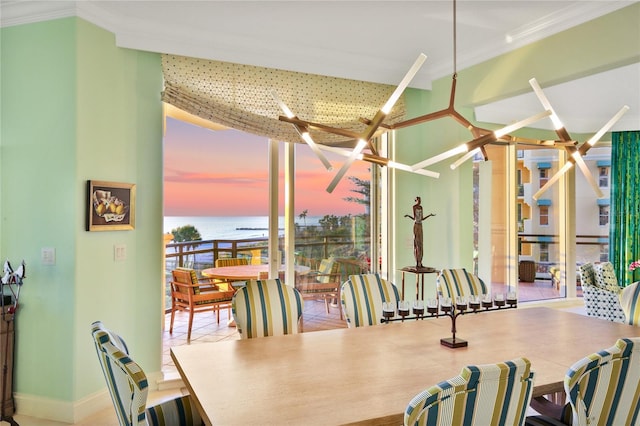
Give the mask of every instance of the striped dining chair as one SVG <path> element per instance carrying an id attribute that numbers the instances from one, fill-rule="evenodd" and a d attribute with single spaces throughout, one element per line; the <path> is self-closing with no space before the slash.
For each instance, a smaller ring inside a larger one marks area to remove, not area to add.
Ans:
<path id="1" fill-rule="evenodd" d="M 143 369 L 129 356 L 127 345 L 122 338 L 105 327 L 99 320 L 91 324 L 91 330 L 98 356 L 116 412 L 120 426 L 181 426 L 204 425 L 192 399 L 187 395 L 172 399 L 151 407 L 146 407 L 148 391 L 148 381 Z"/>
<path id="2" fill-rule="evenodd" d="M 526 412 L 531 398 L 535 373 L 531 369 L 530 361 L 525 358 L 518 358 L 513 360 L 491 364 L 465 366 L 459 375 L 429 388 L 416 395 L 409 403 L 404 413 L 404 425 L 490 425 L 495 426 L 510 425 L 523 425 L 526 417 Z"/>
<path id="3" fill-rule="evenodd" d="M 640 338 L 625 338 L 618 340 L 614 346 L 590 355 L 577 362 L 570 368 L 565 377 L 565 388 L 573 413 L 573 425 L 579 425 L 593 424 L 596 419 L 603 424 L 616 425 L 636 425 L 640 423 L 639 411 L 640 407 Z"/>
<path id="4" fill-rule="evenodd" d="M 239 288 L 232 298 L 232 311 L 238 331 L 243 339 L 290 334 L 295 334 L 301 332 L 300 320 L 302 315 L 304 303 L 300 293 L 295 288 L 285 285 L 278 278 L 274 279 L 264 279 L 247 281 L 246 286 Z"/>
<path id="5" fill-rule="evenodd" d="M 614 346 L 589 355 L 573 364 L 565 374 L 564 387 L 568 401 L 563 410 L 553 410 L 562 414 L 561 419 L 547 415 L 532 416 L 526 419 L 528 426 L 569 424 L 575 426 L 592 425 L 640 425 L 640 338 L 624 338 L 618 340 Z"/>
<path id="6" fill-rule="evenodd" d="M 627 323 L 633 325 L 640 326 L 640 282 L 635 282 L 623 288 L 619 294 L 620 305 L 625 315 Z"/>
<path id="7" fill-rule="evenodd" d="M 485 284 L 480 278 L 473 274 L 466 271 L 466 269 L 443 269 L 438 276 L 437 281 L 437 292 L 439 296 L 447 297 L 453 299 L 457 296 L 462 296 L 481 295 L 487 293 L 487 288 Z"/>
<path id="8" fill-rule="evenodd" d="M 343 283 L 341 289 L 341 301 L 342 307 L 348 328 L 376 325 L 381 324 L 382 314 L 382 306 L 383 302 L 394 302 L 397 307 L 399 299 L 399 295 L 397 287 L 393 284 L 380 277 L 380 274 L 360 274 L 356 275 L 350 275 L 348 280 Z"/>

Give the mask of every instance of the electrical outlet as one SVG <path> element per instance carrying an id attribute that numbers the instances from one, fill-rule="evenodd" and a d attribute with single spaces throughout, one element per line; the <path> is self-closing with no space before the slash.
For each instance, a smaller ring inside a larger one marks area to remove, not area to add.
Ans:
<path id="1" fill-rule="evenodd" d="M 114 260 L 117 261 L 122 261 L 126 260 L 126 245 L 122 244 L 118 245 L 114 245 Z"/>
<path id="2" fill-rule="evenodd" d="M 46 248 L 42 248 L 41 251 L 41 261 L 43 265 L 54 265 L 56 260 L 55 249 L 55 248 L 48 247 Z"/>

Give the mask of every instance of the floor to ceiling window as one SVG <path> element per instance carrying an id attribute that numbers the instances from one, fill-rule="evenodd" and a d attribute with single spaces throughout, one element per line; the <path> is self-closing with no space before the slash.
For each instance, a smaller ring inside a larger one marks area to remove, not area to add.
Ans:
<path id="1" fill-rule="evenodd" d="M 191 254 L 167 253 L 167 281 L 174 266 L 191 266 L 198 271 L 213 266 L 216 257 L 248 257 L 252 263 L 269 263 L 268 249 L 270 197 L 276 197 L 278 257 L 283 263 L 288 249 L 292 249 L 294 262 L 305 263 L 316 270 L 321 259 L 330 258 L 351 261 L 357 268 L 342 268 L 346 272 L 371 269 L 371 177 L 373 164 L 356 160 L 331 194 L 325 190 L 347 157 L 329 152 L 325 154 L 334 168 L 329 172 L 306 144 L 295 144 L 293 209 L 295 244 L 290 247 L 284 243 L 285 221 L 285 143 L 277 142 L 277 191 L 271 191 L 269 185 L 269 139 L 231 129 L 213 131 L 168 117 L 164 143 L 164 232 L 169 233 L 183 227 L 194 228 L 188 239 L 195 238 L 198 242 L 187 247 L 171 247 L 168 251 L 182 252 L 189 249 Z"/>
<path id="2" fill-rule="evenodd" d="M 488 146 L 489 163 L 478 162 L 475 166 L 474 193 L 476 197 L 476 219 L 478 223 L 475 238 L 478 253 L 492 253 L 477 260 L 479 273 L 486 279 L 493 292 L 504 292 L 517 290 L 521 301 L 548 299 L 566 296 L 566 289 L 562 286 L 556 286 L 552 278 L 554 271 L 560 267 L 561 255 L 559 241 L 561 205 L 558 188 L 553 186 L 536 200 L 532 197 L 548 180 L 558 167 L 558 151 L 553 149 L 520 150 L 510 146 Z M 483 233 L 489 233 L 487 246 L 483 248 L 478 246 Z M 483 203 L 491 203 L 484 208 L 487 213 L 483 217 L 477 212 L 482 210 Z M 483 173 L 488 183 L 481 185 Z"/>
<path id="3" fill-rule="evenodd" d="M 474 182 L 477 204 L 490 202 L 490 221 L 478 224 L 476 234 L 482 234 L 482 225 L 491 227 L 491 284 L 497 291 L 518 287 L 520 301 L 580 296 L 578 267 L 583 263 L 607 261 L 609 252 L 608 240 L 609 224 L 610 148 L 605 144 L 591 150 L 585 161 L 603 196 L 597 195 L 580 170 L 573 168 L 536 199 L 532 198 L 561 167 L 563 159 L 562 151 L 555 149 L 515 149 L 515 162 L 506 147 L 488 147 L 490 164 L 485 167 L 491 183 L 491 196 L 483 198 L 480 181 L 480 163 L 476 163 L 476 178 Z M 511 237 L 510 232 L 517 233 L 517 256 L 511 256 L 509 248 Z M 512 197 L 509 180 L 513 180 L 515 184 Z"/>

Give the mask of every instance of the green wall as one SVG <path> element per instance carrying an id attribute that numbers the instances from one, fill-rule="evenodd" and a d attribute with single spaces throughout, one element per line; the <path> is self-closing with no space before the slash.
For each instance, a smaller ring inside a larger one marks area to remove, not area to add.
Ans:
<path id="1" fill-rule="evenodd" d="M 124 335 L 137 359 L 148 373 L 161 370 L 162 230 L 162 120 L 160 96 L 162 81 L 159 55 L 117 48 L 112 34 L 74 17 L 41 23 L 3 28 L 1 34 L 2 73 L 1 160 L 0 174 L 2 217 L 0 256 L 17 263 L 24 258 L 28 267 L 17 319 L 15 377 L 16 403 L 20 412 L 41 413 L 57 420 L 73 422 L 85 414 L 75 405 L 81 400 L 87 408 L 106 402 L 104 381 L 89 332 L 91 321 L 100 320 Z M 85 232 L 86 184 L 87 179 L 135 183 L 137 187 L 136 227 L 134 231 Z M 42 246 L 56 249 L 56 265 L 42 266 L 40 254 Z M 113 254 L 115 244 L 126 244 L 127 259 L 116 263 Z"/>

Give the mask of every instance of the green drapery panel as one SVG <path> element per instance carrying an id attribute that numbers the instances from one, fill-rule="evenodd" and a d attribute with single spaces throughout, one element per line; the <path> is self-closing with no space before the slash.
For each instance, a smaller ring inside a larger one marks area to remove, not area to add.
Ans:
<path id="1" fill-rule="evenodd" d="M 627 131 L 623 132 L 612 132 L 611 169 L 611 198 L 610 243 L 610 258 L 614 266 L 620 285 L 626 286 L 640 279 L 640 268 L 629 272 L 629 264 L 640 258 L 640 135 L 640 131 Z"/>

